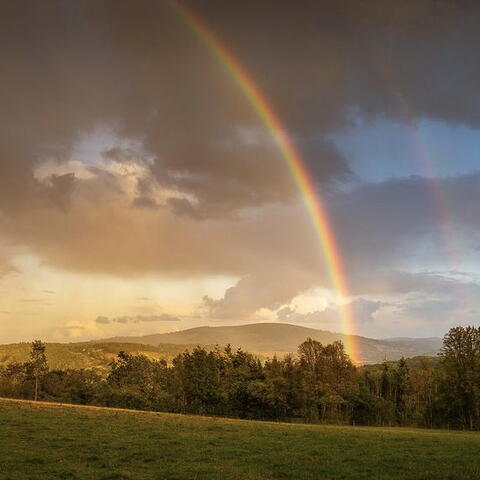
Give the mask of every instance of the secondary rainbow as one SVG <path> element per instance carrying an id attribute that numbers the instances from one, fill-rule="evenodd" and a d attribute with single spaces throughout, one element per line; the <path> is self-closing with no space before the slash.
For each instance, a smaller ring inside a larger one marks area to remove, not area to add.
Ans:
<path id="1" fill-rule="evenodd" d="M 219 40 L 202 20 L 184 5 L 174 1 L 172 4 L 183 19 L 205 44 L 230 74 L 252 106 L 270 133 L 287 165 L 295 183 L 302 195 L 303 201 L 310 216 L 324 256 L 331 279 L 332 285 L 336 292 L 338 300 L 343 333 L 350 335 L 354 334 L 354 321 L 352 313 L 346 299 L 349 295 L 347 281 L 337 241 L 325 208 L 316 192 L 315 188 L 305 164 L 273 108 L 250 76 L 229 50 Z M 346 349 L 352 360 L 358 361 L 357 350 L 353 337 L 346 337 L 345 344 Z"/>
<path id="2" fill-rule="evenodd" d="M 408 132 L 412 156 L 417 162 L 421 168 L 438 224 L 438 228 L 441 235 L 446 252 L 450 260 L 452 269 L 457 269 L 460 260 L 458 256 L 459 249 L 458 238 L 454 230 L 451 212 L 449 210 L 447 196 L 443 189 L 435 168 L 435 162 L 422 138 L 421 132 L 406 97 L 402 92 L 403 88 L 396 75 L 397 69 L 385 59 L 375 55 L 372 51 L 371 58 L 377 60 L 370 65 L 372 70 L 377 72 L 379 78 L 382 82 L 386 91 L 391 93 L 395 112 Z"/>
<path id="3" fill-rule="evenodd" d="M 445 249 L 447 254 L 450 258 L 451 268 L 456 269 L 460 260 L 457 256 L 459 250 L 458 243 L 458 239 L 453 228 L 452 215 L 449 209 L 447 196 L 442 189 L 442 185 L 437 177 L 434 160 L 430 154 L 426 145 L 422 138 L 420 130 L 412 114 L 411 109 L 404 95 L 398 90 L 392 90 L 397 101 L 399 115 L 404 125 L 410 134 L 412 153 L 419 163 L 426 181 L 429 192 L 438 223 L 439 230 L 442 235 Z"/>
<path id="4" fill-rule="evenodd" d="M 437 220 L 439 232 L 442 238 L 447 260 L 448 260 L 452 271 L 458 270 L 462 262 L 461 254 L 462 246 L 454 228 L 453 215 L 450 210 L 448 203 L 448 197 L 441 182 L 438 177 L 435 167 L 435 163 L 425 143 L 422 138 L 421 132 L 404 95 L 403 95 L 400 90 L 392 90 L 398 102 L 398 112 L 401 119 L 410 134 L 412 151 L 422 170 Z M 459 299 L 462 304 L 466 306 L 473 306 L 473 300 L 468 289 L 460 289 L 459 295 Z"/>

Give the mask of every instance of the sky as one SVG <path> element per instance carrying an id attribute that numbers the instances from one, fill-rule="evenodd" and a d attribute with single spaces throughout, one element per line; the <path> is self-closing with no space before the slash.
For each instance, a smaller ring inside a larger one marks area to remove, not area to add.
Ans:
<path id="1" fill-rule="evenodd" d="M 0 343 L 33 340 L 74 341 L 172 331 L 203 325 L 234 325 L 257 322 L 284 322 L 333 331 L 346 331 L 341 309 L 348 308 L 354 319 L 347 332 L 376 338 L 442 336 L 452 325 L 479 325 L 480 294 L 480 108 L 479 5 L 468 1 L 303 1 L 299 2 L 194 0 L 183 2 L 249 76 L 300 155 L 316 196 L 325 207 L 343 264 L 347 291 L 339 298 L 302 196 L 271 133 L 229 70 L 186 19 L 178 2 L 152 0 L 2 1 L 0 45 Z"/>

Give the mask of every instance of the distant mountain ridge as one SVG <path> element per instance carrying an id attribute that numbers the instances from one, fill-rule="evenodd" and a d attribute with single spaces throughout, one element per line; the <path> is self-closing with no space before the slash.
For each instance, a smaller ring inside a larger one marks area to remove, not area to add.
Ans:
<path id="1" fill-rule="evenodd" d="M 115 337 L 101 340 L 101 342 L 134 343 L 156 346 L 162 344 L 189 344 L 208 345 L 217 344 L 223 346 L 229 344 L 235 347 L 240 347 L 263 356 L 296 352 L 299 344 L 309 337 L 326 344 L 339 340 L 346 344 L 347 335 L 285 323 L 257 323 L 237 326 L 201 326 L 180 331 L 134 337 Z M 384 360 L 397 360 L 403 356 L 408 357 L 428 355 L 435 355 L 440 350 L 442 343 L 442 338 L 405 338 L 375 339 L 359 336 L 352 336 L 358 355 L 358 363 L 378 363 Z"/>

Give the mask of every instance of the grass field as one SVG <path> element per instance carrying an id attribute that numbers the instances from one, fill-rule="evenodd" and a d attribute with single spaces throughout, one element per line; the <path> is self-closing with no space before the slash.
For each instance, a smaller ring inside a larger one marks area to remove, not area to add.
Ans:
<path id="1" fill-rule="evenodd" d="M 325 479 L 380 480 L 384 479 L 439 480 L 480 479 L 480 433 L 454 432 L 396 428 L 372 428 L 281 424 L 129 411 L 0 400 L 0 480 L 47 480 L 54 479 L 127 480 L 196 480 Z"/>

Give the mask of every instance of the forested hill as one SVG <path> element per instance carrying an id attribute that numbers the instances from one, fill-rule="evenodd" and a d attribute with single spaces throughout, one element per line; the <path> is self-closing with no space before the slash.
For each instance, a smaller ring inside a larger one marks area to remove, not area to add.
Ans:
<path id="1" fill-rule="evenodd" d="M 142 354 L 153 360 L 164 359 L 169 362 L 176 356 L 186 350 L 192 350 L 195 345 L 164 344 L 155 346 L 124 342 L 123 343 L 101 342 L 95 343 L 87 342 L 83 343 L 46 343 L 49 367 L 53 369 L 66 369 L 99 368 L 107 371 L 111 362 L 117 355 L 119 351 L 124 351 L 133 355 Z M 16 344 L 0 345 L 0 365 L 5 365 L 14 362 L 27 362 L 31 348 L 31 343 L 18 343 Z M 210 349 L 215 347 L 207 345 L 206 349 Z"/>
<path id="2" fill-rule="evenodd" d="M 174 344 L 224 345 L 229 344 L 235 347 L 241 347 L 249 351 L 265 356 L 292 352 L 296 352 L 298 345 L 307 338 L 311 338 L 325 344 L 329 344 L 337 340 L 347 344 L 345 335 L 322 330 L 281 323 L 259 323 L 237 326 L 199 327 L 176 332 L 135 337 L 116 337 L 105 340 L 101 342 L 138 343 L 147 345 Z M 379 363 L 385 359 L 392 360 L 397 360 L 402 357 L 411 357 L 425 355 L 436 355 L 443 341 L 439 338 L 418 339 L 412 338 L 404 338 L 379 340 L 354 335 L 354 341 L 357 346 L 360 363 Z"/>

